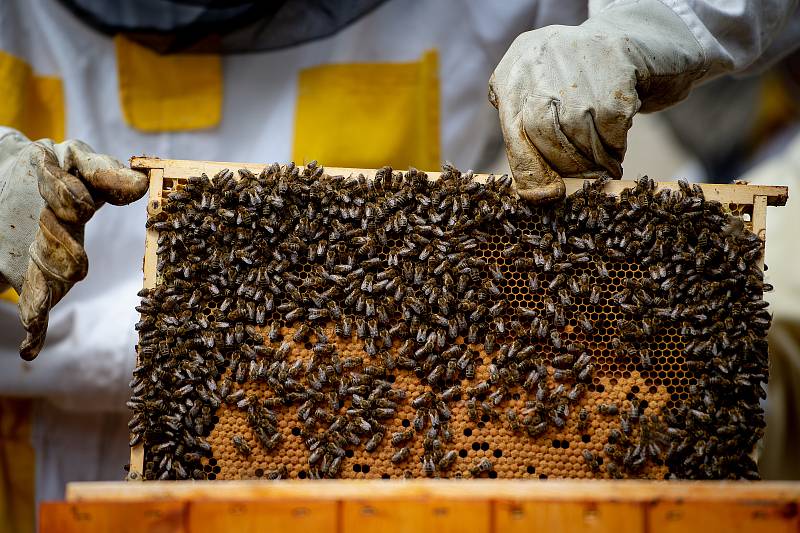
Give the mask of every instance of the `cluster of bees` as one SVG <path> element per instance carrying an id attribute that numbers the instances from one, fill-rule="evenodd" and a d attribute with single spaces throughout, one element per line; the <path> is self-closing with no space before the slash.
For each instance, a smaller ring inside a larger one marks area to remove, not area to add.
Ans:
<path id="1" fill-rule="evenodd" d="M 672 476 L 686 478 L 758 477 L 749 453 L 763 431 L 763 413 L 759 405 L 767 375 L 766 333 L 771 320 L 761 293 L 768 288 L 757 265 L 763 244 L 717 202 L 704 200 L 701 188 L 682 183 L 679 191 L 660 190 L 646 177 L 616 198 L 603 192 L 604 180 L 589 183 L 558 205 L 534 211 L 518 199 L 507 176 L 489 178 L 484 184 L 448 165 L 436 182 L 414 169 L 404 173 L 383 167 L 373 178 L 329 176 L 313 162 L 304 168 L 273 164 L 257 175 L 245 170 L 189 178 L 146 223 L 158 233 L 158 286 L 141 291 L 138 362 L 131 385 L 131 446 L 146 445 L 146 479 L 204 479 L 203 459 L 213 455 L 208 439 L 222 404 L 244 411 L 260 451 L 235 434 L 230 444 L 243 456 L 261 452 L 279 456 L 284 442 L 278 418 L 289 415 L 301 424 L 300 436 L 308 451 L 308 477 L 337 477 L 349 450 L 393 446 L 392 463 L 418 464 L 420 476 L 445 476 L 461 458 L 453 448 L 453 410 L 465 409 L 471 419 L 506 425 L 521 438 L 536 439 L 549 430 L 564 428 L 571 412 L 577 412 L 579 429 L 585 429 L 594 415 L 617 418 L 602 454 L 582 453 L 592 471 L 614 477 L 639 476 L 649 464 L 667 464 Z M 564 335 L 571 318 L 589 340 L 597 325 L 588 312 L 577 312 L 576 303 L 616 306 L 621 314 L 611 348 L 643 371 L 654 367 L 646 342 L 666 327 L 678 327 L 686 344 L 684 356 L 696 382 L 688 402 L 656 414 L 636 397 L 625 410 L 611 403 L 592 412 L 581 404 L 591 392 L 597 366 L 591 348 Z M 501 256 L 525 275 L 527 291 L 543 295 L 543 310 L 510 303 L 502 294 L 509 273 L 476 252 L 498 234 L 508 239 Z M 609 276 L 606 262 L 634 262 L 648 273 L 612 293 L 601 282 Z M 336 341 L 356 339 L 364 346 L 362 356 L 340 356 Z M 408 404 L 416 414 L 408 428 L 392 432 L 399 408 Z M 412 375 L 424 388 L 415 396 L 394 384 L 396 375 Z M 464 467 L 475 478 L 493 471 L 492 461 L 486 457 Z M 527 231 L 523 222 L 539 218 L 542 231 Z M 261 396 L 242 387 L 252 382 L 269 391 Z M 286 477 L 286 468 L 267 472 L 268 478 Z M 585 275 L 586 267 L 597 269 L 598 284 Z M 422 456 L 411 452 L 415 440 L 422 439 Z M 511 396 L 523 399 L 519 407 L 509 407 Z M 304 345 L 309 356 L 292 358 Z"/>

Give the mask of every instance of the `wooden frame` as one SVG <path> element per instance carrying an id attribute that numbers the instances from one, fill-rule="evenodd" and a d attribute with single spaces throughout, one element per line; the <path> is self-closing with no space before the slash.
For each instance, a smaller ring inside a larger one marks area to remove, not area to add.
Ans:
<path id="1" fill-rule="evenodd" d="M 310 532 L 331 531 L 338 533 L 385 533 L 415 531 L 478 533 L 542 531 L 651 533 L 732 531 L 749 532 L 774 531 L 796 532 L 799 526 L 800 484 L 787 482 L 701 482 L 529 480 L 290 481 L 274 482 L 161 482 L 133 484 L 117 482 L 68 484 L 66 502 L 42 504 L 39 520 L 41 533 L 68 532 L 92 533 L 101 531 L 224 532 L 301 530 Z"/>
<path id="2" fill-rule="evenodd" d="M 149 199 L 147 208 L 150 215 L 157 213 L 161 210 L 162 194 L 166 182 L 170 180 L 182 180 L 205 173 L 210 176 L 226 168 L 233 170 L 244 168 L 259 173 L 267 164 L 178 160 L 143 157 L 133 157 L 130 161 L 131 168 L 146 172 L 150 179 Z M 764 240 L 766 236 L 766 224 L 767 206 L 784 206 L 788 198 L 788 188 L 783 186 L 757 186 L 742 184 L 725 185 L 721 184 L 701 184 L 705 197 L 729 205 L 733 205 L 750 210 L 752 230 Z M 145 245 L 145 252 L 143 266 L 145 288 L 155 287 L 156 281 L 156 248 L 157 232 L 148 229 Z M 144 463 L 144 450 L 142 445 L 132 447 L 129 480 L 141 480 Z M 326 173 L 330 175 L 355 175 L 362 174 L 368 178 L 374 177 L 376 169 L 326 167 Z M 633 181 L 611 181 L 605 186 L 606 193 L 617 194 L 633 185 Z M 578 179 L 565 179 L 567 195 L 575 192 L 583 186 L 584 180 Z M 675 182 L 656 182 L 659 188 L 677 189 L 679 185 Z M 485 174 L 478 174 L 474 177 L 480 181 L 485 181 L 489 175 Z M 431 178 L 437 179 L 441 172 L 427 172 Z M 763 267 L 763 256 L 760 261 Z"/>

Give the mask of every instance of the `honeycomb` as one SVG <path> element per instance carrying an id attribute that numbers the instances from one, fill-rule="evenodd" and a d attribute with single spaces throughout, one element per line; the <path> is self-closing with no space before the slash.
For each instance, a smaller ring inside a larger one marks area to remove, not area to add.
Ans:
<path id="1" fill-rule="evenodd" d="M 752 216 L 753 214 L 753 204 L 739 204 L 731 203 L 724 206 L 731 215 L 740 218 L 742 221 L 745 229 L 752 232 L 753 226 Z"/>
<path id="2" fill-rule="evenodd" d="M 620 413 L 628 413 L 636 403 L 643 418 L 650 415 L 665 417 L 699 395 L 697 374 L 688 366 L 685 354 L 688 343 L 677 325 L 659 328 L 638 348 L 651 354 L 648 367 L 612 345 L 620 337 L 619 322 L 628 318 L 614 302 L 630 281 L 649 277 L 648 268 L 626 260 L 603 261 L 609 275 L 601 277 L 596 255 L 592 260 L 574 268 L 571 275 L 600 288 L 599 299 L 593 304 L 587 295 L 575 296 L 564 308 L 565 324 L 560 330 L 563 345 L 580 343 L 591 356 L 595 372 L 579 400 L 571 405 L 563 428 L 549 424 L 546 431 L 533 438 L 517 431 L 506 414 L 510 408 L 522 414 L 529 393 L 519 388 L 512 391 L 497 409 L 497 416 L 470 417 L 464 398 L 451 403 L 452 415 L 447 426 L 453 437 L 444 447 L 457 453 L 453 467 L 435 472 L 436 477 L 539 478 L 607 478 L 613 475 L 603 466 L 610 435 L 621 428 L 619 417 L 600 413 L 601 406 L 615 405 Z M 223 401 L 212 417 L 213 424 L 206 437 L 212 451 L 200 458 L 200 470 L 192 476 L 208 479 L 258 479 L 276 476 L 304 479 L 314 477 L 296 406 L 276 407 L 277 429 L 284 437 L 276 451 L 263 451 L 244 410 Z M 536 208 L 528 220 L 519 221 L 514 236 L 495 226 L 472 253 L 502 274 L 494 300 L 509 303 L 500 317 L 506 325 L 505 344 L 512 342 L 516 336 L 510 326 L 523 308 L 545 316 L 548 299 L 557 298 L 556 291 L 548 288 L 556 272 L 539 272 L 537 290 L 531 290 L 527 270 L 516 259 L 527 258 L 525 251 L 510 258 L 507 249 L 519 244 L 519 233 L 542 237 L 549 232 L 546 221 L 553 216 L 550 208 Z M 407 401 L 399 402 L 395 416 L 383 421 L 387 434 L 373 452 L 367 452 L 362 444 L 346 449 L 337 478 L 405 478 L 425 476 L 423 440 L 419 434 L 408 443 L 410 459 L 395 464 L 391 458 L 398 449 L 390 441 L 391 434 L 411 429 L 416 412 L 408 400 L 422 395 L 429 387 L 411 370 L 396 368 L 383 377 L 395 388 L 406 392 Z M 266 324 L 277 323 L 280 327 L 278 339 L 267 340 L 269 326 L 257 327 L 268 345 L 293 344 L 286 360 L 289 365 L 300 359 L 305 366 L 312 357 L 317 336 L 312 332 L 304 342 L 292 342 L 298 326 L 288 327 L 283 314 L 274 310 L 266 319 Z M 364 342 L 354 333 L 347 338 L 337 334 L 333 322 L 326 322 L 323 331 L 335 344 L 339 359 L 364 358 L 364 366 L 372 360 L 365 355 Z M 490 379 L 490 366 L 497 361 L 497 352 L 487 353 L 482 339 L 472 344 L 460 334 L 451 343 L 468 347 L 478 354 L 474 380 L 461 380 L 465 389 L 476 381 Z M 547 387 L 551 392 L 559 386 L 551 360 L 562 352 L 545 340 L 533 341 L 536 353 L 548 363 Z M 656 458 L 635 473 L 635 477 L 662 479 L 674 477 L 664 459 Z M 262 401 L 273 394 L 264 382 L 247 381 L 233 386 Z M 161 197 L 163 205 L 169 204 L 171 194 L 184 188 L 186 180 L 164 179 Z M 390 238 L 375 254 L 384 265 L 404 241 Z M 302 257 L 292 270 L 301 278 L 310 274 L 315 266 Z M 234 438 L 243 438 L 252 453 L 242 454 L 233 443 Z M 748 206 L 729 206 L 729 214 L 739 217 L 746 215 Z M 590 334 L 578 325 L 581 316 L 591 320 L 593 327 Z M 483 472 L 470 471 L 483 459 L 489 459 L 490 467 Z M 637 441 L 643 429 L 636 424 L 631 430 L 630 441 Z M 145 437 L 146 460 L 153 469 L 153 454 Z M 214 320 L 214 302 L 210 302 L 205 319 Z M 396 338 L 388 351 L 396 354 L 402 343 Z M 218 379 L 232 378 L 230 367 Z M 586 451 L 598 462 L 593 465 L 587 458 Z M 581 422 L 581 413 L 588 413 L 588 420 Z M 481 279 L 490 279 L 485 271 Z"/>

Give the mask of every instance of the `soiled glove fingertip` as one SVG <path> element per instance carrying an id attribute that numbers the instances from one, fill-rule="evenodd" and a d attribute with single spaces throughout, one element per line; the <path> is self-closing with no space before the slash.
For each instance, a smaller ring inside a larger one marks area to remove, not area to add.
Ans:
<path id="1" fill-rule="evenodd" d="M 149 184 L 148 178 L 145 174 L 131 169 L 123 168 L 117 169 L 99 169 L 93 174 L 91 182 L 93 187 L 101 193 L 101 199 L 113 205 L 127 205 L 141 198 L 147 192 Z"/>
<path id="2" fill-rule="evenodd" d="M 44 309 L 40 309 L 38 314 L 34 318 L 28 317 L 28 320 L 23 319 L 23 325 L 26 330 L 26 337 L 20 345 L 19 350 L 20 355 L 24 360 L 29 361 L 35 359 L 41 350 L 45 340 L 48 322 L 49 306 Z"/>
<path id="3" fill-rule="evenodd" d="M 546 204 L 555 202 L 564 198 L 566 193 L 566 188 L 562 179 L 558 181 L 535 187 L 518 189 L 516 194 L 523 200 L 534 205 Z"/>
<path id="4" fill-rule="evenodd" d="M 20 345 L 19 352 L 22 359 L 26 361 L 32 361 L 38 356 L 43 346 L 45 338 L 45 334 L 33 334 L 28 332 L 25 339 Z"/>

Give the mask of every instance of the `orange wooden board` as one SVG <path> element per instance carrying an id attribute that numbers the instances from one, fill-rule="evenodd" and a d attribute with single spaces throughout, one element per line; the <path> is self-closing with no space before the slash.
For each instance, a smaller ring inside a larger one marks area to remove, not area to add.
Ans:
<path id="1" fill-rule="evenodd" d="M 190 503 L 187 518 L 187 531 L 193 533 L 215 533 L 227 531 L 239 533 L 253 533 L 265 531 L 274 532 L 291 532 L 332 531 L 336 529 L 338 503 L 331 501 L 308 501 L 199 501 Z"/>
<path id="2" fill-rule="evenodd" d="M 763 532 L 788 533 L 797 533 L 800 529 L 800 522 L 798 522 L 798 502 L 791 503 L 744 501 L 735 505 L 718 503 L 678 502 L 662 502 L 654 504 L 649 511 L 649 533 L 684 533 L 691 531 L 737 533 L 759 533 Z"/>
<path id="3" fill-rule="evenodd" d="M 136 533 L 146 531 L 150 533 L 186 533 L 185 520 L 186 503 L 175 501 L 142 501 L 140 502 L 107 502 L 43 503 L 40 507 L 39 527 L 42 533 L 56 532 L 61 533 Z"/>
<path id="4" fill-rule="evenodd" d="M 76 533 L 153 531 L 159 533 L 232 533 L 296 531 L 302 533 L 330 531 L 338 533 L 397 533 L 425 531 L 436 533 L 508 533 L 534 531 L 578 533 L 589 532 L 632 533 L 800 532 L 800 483 L 611 483 L 605 482 L 585 483 L 464 483 L 461 491 L 456 483 L 385 483 L 386 490 L 380 490 L 377 483 L 310 483 L 304 496 L 299 484 L 260 483 L 260 496 L 232 483 L 194 483 L 194 490 L 155 493 L 147 489 L 148 499 L 109 500 L 114 491 L 90 500 L 42 504 L 40 516 L 40 532 Z M 154 483 L 127 484 L 131 492 Z M 216 487 L 217 497 L 210 497 L 203 487 Z M 160 485 L 165 489 L 182 485 L 166 482 Z"/>
<path id="5" fill-rule="evenodd" d="M 343 502 L 341 519 L 342 533 L 409 533 L 420 532 L 443 533 L 488 533 L 491 529 L 490 501 L 440 500 L 384 500 L 378 501 L 356 500 Z"/>
<path id="6" fill-rule="evenodd" d="M 500 501 L 495 503 L 494 519 L 494 531 L 506 533 L 523 533 L 535 530 L 566 533 L 643 533 L 645 529 L 645 506 L 637 503 L 589 502 L 552 502 L 530 501 Z"/>

